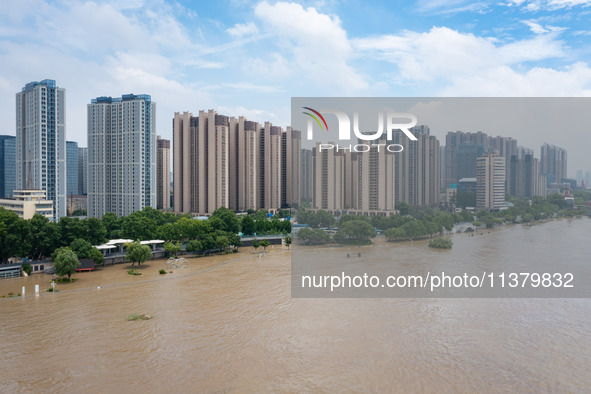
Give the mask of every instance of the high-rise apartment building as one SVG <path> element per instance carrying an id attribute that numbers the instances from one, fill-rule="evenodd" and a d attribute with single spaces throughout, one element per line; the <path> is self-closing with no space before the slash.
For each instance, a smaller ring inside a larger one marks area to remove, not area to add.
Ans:
<path id="1" fill-rule="evenodd" d="M 264 127 L 260 130 L 259 137 L 259 200 L 259 204 L 260 208 L 268 210 L 280 208 L 282 203 L 281 193 L 282 179 L 281 181 L 282 167 L 282 162 L 281 158 L 282 152 L 281 146 L 282 138 L 282 131 L 280 126 L 274 126 L 269 122 L 265 122 Z"/>
<path id="2" fill-rule="evenodd" d="M 567 178 L 567 153 L 566 149 L 544 143 L 541 148 L 540 163 L 540 174 L 546 175 L 548 183 L 560 183 L 563 179 Z"/>
<path id="3" fill-rule="evenodd" d="M 478 209 L 486 209 L 491 210 L 503 208 L 505 201 L 505 187 L 506 177 L 505 158 L 495 153 L 487 153 L 477 159 L 477 165 L 476 205 Z"/>
<path id="4" fill-rule="evenodd" d="M 281 155 L 282 161 L 281 165 L 282 170 L 281 177 L 282 186 L 281 189 L 282 198 L 281 207 L 284 208 L 297 206 L 299 208 L 301 196 L 301 182 L 300 178 L 301 174 L 301 131 L 292 129 L 292 127 L 287 127 L 285 132 L 282 133 L 282 151 Z"/>
<path id="5" fill-rule="evenodd" d="M 345 193 L 345 207 L 362 214 L 374 214 L 378 212 L 395 211 L 395 157 L 397 153 L 391 152 L 385 149 L 386 140 L 385 135 L 375 143 L 384 145 L 381 149 L 372 149 L 366 152 L 347 152 L 346 156 L 344 189 Z M 359 140 L 359 144 L 365 143 L 363 140 Z"/>
<path id="6" fill-rule="evenodd" d="M 16 137 L 12 136 L 0 135 L 0 198 L 13 198 L 13 192 L 16 188 Z"/>
<path id="7" fill-rule="evenodd" d="M 259 159 L 260 155 L 259 148 L 259 139 L 260 124 L 256 122 L 247 120 L 243 115 L 238 118 L 230 118 L 230 169 L 229 174 L 230 188 L 229 207 L 234 210 L 240 211 L 255 210 L 259 209 Z"/>
<path id="8" fill-rule="evenodd" d="M 312 149 L 301 149 L 301 200 L 304 200 L 309 203 L 313 201 L 313 190 L 314 186 L 313 179 L 313 158 Z"/>
<path id="9" fill-rule="evenodd" d="M 170 140 L 161 139 L 160 136 L 157 136 L 157 142 L 156 181 L 156 200 L 158 209 L 166 210 L 170 210 Z"/>
<path id="10" fill-rule="evenodd" d="M 517 140 L 511 137 L 504 137 L 499 136 L 495 137 L 488 137 L 486 149 L 487 152 L 494 152 L 501 156 L 505 158 L 506 165 L 506 169 L 509 169 L 511 158 L 512 156 L 516 155 L 521 158 L 523 158 L 525 153 L 529 153 L 522 147 L 518 150 Z"/>
<path id="11" fill-rule="evenodd" d="M 66 186 L 66 190 L 67 196 L 77 195 L 79 191 L 79 181 L 78 150 L 78 146 L 77 142 L 70 141 L 66 141 L 66 179 L 67 177 Z"/>
<path id="12" fill-rule="evenodd" d="M 173 138 L 174 210 L 179 213 L 196 213 L 202 215 L 212 214 L 218 207 L 229 207 L 229 199 L 231 191 L 229 187 L 230 154 L 230 126 L 229 117 L 217 114 L 213 109 L 206 112 L 201 110 L 198 117 L 193 117 L 190 112 L 175 113 L 173 121 Z"/>
<path id="13" fill-rule="evenodd" d="M 101 97 L 92 100 L 88 107 L 88 217 L 101 217 L 109 211 L 119 216 L 125 216 L 149 206 L 156 209 L 156 103 L 152 102 L 150 95 L 138 95 L 128 94 L 119 98 Z"/>
<path id="14" fill-rule="evenodd" d="M 457 131 L 455 132 L 448 132 L 446 136 L 445 155 L 445 170 L 441 171 L 446 179 L 441 184 L 446 188 L 453 184 L 457 184 L 460 179 L 468 177 L 474 177 L 473 171 L 475 171 L 477 155 L 482 154 L 488 147 L 489 138 L 487 134 L 480 131 L 474 133 L 468 132 Z M 460 155 L 460 147 L 462 147 L 462 151 Z"/>
<path id="15" fill-rule="evenodd" d="M 322 149 L 322 144 L 318 143 L 312 151 L 313 161 L 313 200 L 312 207 L 315 209 L 320 209 L 332 212 L 340 211 L 345 208 L 345 195 L 347 191 L 345 189 L 345 152 L 341 150 L 337 152 L 335 149 Z"/>
<path id="16" fill-rule="evenodd" d="M 267 121 L 263 126 L 242 116 L 236 118 L 217 114 L 213 109 L 206 112 L 201 110 L 198 117 L 193 117 L 190 112 L 176 113 L 173 120 L 173 146 L 174 206 L 175 212 L 209 215 L 222 206 L 238 211 L 265 209 L 272 211 L 299 204 L 300 198 L 300 132 L 289 128 L 285 131 Z"/>
<path id="17" fill-rule="evenodd" d="M 78 150 L 78 195 L 87 195 L 88 165 L 88 149 L 85 147 L 79 147 Z"/>
<path id="18" fill-rule="evenodd" d="M 395 166 L 396 202 L 401 201 L 417 206 L 433 206 L 439 203 L 440 172 L 439 168 L 440 160 L 439 156 L 440 150 L 439 142 L 435 136 L 430 135 L 429 126 L 421 125 L 413 127 L 410 131 L 416 136 L 417 141 L 412 141 L 401 132 L 393 132 L 393 142 L 404 147 L 403 151 L 395 154 Z"/>
<path id="19" fill-rule="evenodd" d="M 16 189 L 34 189 L 46 191 L 47 199 L 53 201 L 53 220 L 57 221 L 61 217 L 66 216 L 66 156 L 65 125 L 65 89 L 56 87 L 56 81 L 47 79 L 39 82 L 29 82 L 16 96 Z"/>
<path id="20" fill-rule="evenodd" d="M 302 152 L 304 178 L 312 178 L 312 208 L 329 210 L 334 212 L 344 210 L 353 214 L 368 215 L 388 215 L 388 212 L 394 212 L 396 203 L 400 201 L 417 206 L 433 206 L 439 204 L 440 168 L 440 147 L 438 139 L 431 135 L 428 127 L 423 125 L 411 129 L 417 140 L 410 140 L 402 131 L 393 131 L 393 140 L 387 141 L 384 136 L 371 147 L 360 140 L 352 152 L 350 146 L 344 147 L 329 143 L 330 148 L 319 143 L 312 151 L 312 174 L 308 176 L 307 150 Z M 389 144 L 397 144 L 401 149 L 386 149 Z M 309 186 L 303 182 L 304 194 Z"/>
<path id="21" fill-rule="evenodd" d="M 197 212 L 193 209 L 195 206 L 192 191 L 197 188 L 196 179 L 196 149 L 193 123 L 196 125 L 197 122 L 192 122 L 192 114 L 188 112 L 178 113 L 174 113 L 173 124 L 173 206 L 176 213 L 192 213 Z"/>
<path id="22" fill-rule="evenodd" d="M 511 158 L 509 170 L 507 172 L 507 192 L 513 196 L 530 198 L 534 196 L 546 196 L 546 182 L 540 183 L 539 167 L 539 163 L 538 159 L 533 157 L 533 154 L 528 153 L 524 157 L 520 157 L 514 154 Z"/>

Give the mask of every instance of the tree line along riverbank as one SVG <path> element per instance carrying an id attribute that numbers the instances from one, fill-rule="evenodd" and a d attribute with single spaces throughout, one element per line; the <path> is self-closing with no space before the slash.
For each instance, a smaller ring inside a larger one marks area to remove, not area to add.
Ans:
<path id="1" fill-rule="evenodd" d="M 189 214 L 180 215 L 165 213 L 149 207 L 143 210 L 119 218 L 112 213 L 107 213 L 101 218 L 89 218 L 85 219 L 64 217 L 57 223 L 51 222 L 43 216 L 37 215 L 27 220 L 20 219 L 16 213 L 0 207 L 0 263 L 6 262 L 11 257 L 37 259 L 51 256 L 61 248 L 69 248 L 76 252 L 79 258 L 88 258 L 101 259 L 95 252 L 101 253 L 92 245 L 101 245 L 109 239 L 123 238 L 138 241 L 160 239 L 175 248 L 181 243 L 186 245 L 192 241 L 190 248 L 194 253 L 226 246 L 240 247 L 241 241 L 239 234 L 246 236 L 256 235 L 261 237 L 291 233 L 291 221 L 283 219 L 289 215 L 289 211 L 281 211 L 272 217 L 266 211 L 250 212 L 241 218 L 228 208 L 221 208 L 215 211 L 208 220 L 195 220 Z"/>
<path id="2" fill-rule="evenodd" d="M 494 212 L 483 210 L 472 212 L 465 209 L 458 213 L 454 213 L 431 208 L 419 209 L 403 202 L 395 204 L 400 215 L 364 217 L 366 216 L 344 215 L 337 219 L 327 211 L 300 210 L 297 215 L 298 224 L 310 224 L 310 228 L 301 228 L 296 235 L 299 243 L 310 245 L 327 243 L 362 244 L 371 243 L 371 239 L 380 233 L 384 235 L 388 241 L 401 241 L 435 237 L 452 230 L 455 224 L 462 223 L 468 223 L 475 227 L 481 227 L 491 228 L 498 225 L 512 223 L 526 223 L 550 219 L 557 217 L 573 217 L 588 214 L 583 210 L 574 210 L 566 206 L 565 198 L 560 194 L 556 194 L 546 197 L 534 197 L 530 199 L 509 197 L 508 201 L 513 205 L 505 209 Z M 577 196 L 581 203 L 591 202 L 591 193 L 580 191 Z"/>

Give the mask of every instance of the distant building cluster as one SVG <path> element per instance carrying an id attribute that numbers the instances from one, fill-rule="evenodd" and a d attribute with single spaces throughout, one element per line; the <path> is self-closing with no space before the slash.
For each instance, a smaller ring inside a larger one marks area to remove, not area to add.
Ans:
<path id="1" fill-rule="evenodd" d="M 401 132 L 393 132 L 393 143 L 405 153 L 396 153 L 385 148 L 387 142 L 384 135 L 376 144 L 383 146 L 379 150 L 375 148 L 364 151 L 354 151 L 350 148 L 340 149 L 323 149 L 323 144 L 318 143 L 314 149 L 301 151 L 303 198 L 311 202 L 312 208 L 326 210 L 336 213 L 344 213 L 370 216 L 377 215 L 387 215 L 394 212 L 396 203 L 400 201 L 417 206 L 436 206 L 439 201 L 439 141 L 431 135 L 428 126 L 417 126 L 410 129 L 418 141 L 411 141 Z"/>
<path id="2" fill-rule="evenodd" d="M 90 217 L 101 217 L 108 212 L 123 216 L 147 207 L 180 213 L 208 216 L 221 207 L 242 211 L 265 209 L 271 211 L 305 205 L 339 214 L 386 215 L 395 212 L 398 201 L 421 207 L 448 204 L 461 193 L 474 196 L 474 208 L 491 210 L 504 208 L 506 194 L 528 198 L 580 187 L 591 187 L 591 171 L 577 170 L 576 180 L 567 179 L 567 153 L 565 149 L 545 143 L 541 147 L 539 160 L 531 149 L 520 146 L 514 138 L 488 135 L 482 132 L 447 132 L 444 147 L 425 124 L 410 129 L 417 141 L 412 141 L 401 132 L 394 132 L 392 141 L 379 140 L 378 144 L 396 143 L 401 152 L 386 150 L 325 149 L 319 142 L 314 148 L 302 148 L 301 131 L 264 123 L 202 110 L 195 116 L 189 112 L 178 112 L 173 115 L 172 141 L 160 138 L 156 132 L 156 105 L 148 94 L 93 98 L 87 107 L 87 147 L 79 147 L 77 142 L 66 141 L 65 89 L 57 86 L 53 79 L 27 83 L 16 95 L 16 136 L 0 135 L 0 205 L 26 218 L 37 212 L 55 221 L 64 216 L 85 213 Z"/>
<path id="3" fill-rule="evenodd" d="M 517 140 L 510 137 L 492 137 L 480 131 L 474 133 L 470 132 L 457 131 L 447 133 L 445 147 L 441 149 L 441 188 L 447 190 L 446 195 L 452 195 L 455 190 L 461 191 L 462 180 L 477 179 L 475 208 L 484 209 L 501 209 L 501 195 L 504 205 L 504 197 L 506 193 L 512 196 L 530 198 L 534 196 L 545 196 L 549 193 L 558 191 L 550 187 L 555 179 L 566 180 L 567 168 L 567 150 L 545 143 L 541 148 L 540 159 L 534 157 L 533 150 L 518 145 Z M 504 162 L 504 169 L 500 169 L 500 157 Z"/>

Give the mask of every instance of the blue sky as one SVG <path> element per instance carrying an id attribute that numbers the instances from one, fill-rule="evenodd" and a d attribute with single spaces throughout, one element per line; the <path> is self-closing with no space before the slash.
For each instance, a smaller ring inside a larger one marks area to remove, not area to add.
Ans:
<path id="1" fill-rule="evenodd" d="M 86 147 L 86 104 L 96 96 L 119 96 L 127 93 L 150 94 L 158 106 L 157 121 L 158 134 L 170 139 L 172 118 L 175 111 L 192 111 L 213 108 L 226 115 L 244 115 L 255 121 L 270 121 L 283 127 L 289 124 L 291 96 L 591 96 L 591 0 L 486 1 L 430 0 L 389 2 L 343 1 L 318 1 L 286 2 L 233 0 L 211 2 L 159 0 L 51 1 L 21 0 L 4 2 L 0 19 L 0 115 L 3 120 L 0 134 L 14 134 L 15 116 L 15 95 L 27 82 L 49 78 L 67 90 L 67 138 Z M 577 168 L 590 169 L 590 163 L 580 155 L 571 155 L 569 173 L 573 174 Z M 542 142 L 561 145 L 561 141 L 539 141 L 539 146 L 531 146 L 537 153 Z M 433 131 L 442 137 L 443 131 Z"/>

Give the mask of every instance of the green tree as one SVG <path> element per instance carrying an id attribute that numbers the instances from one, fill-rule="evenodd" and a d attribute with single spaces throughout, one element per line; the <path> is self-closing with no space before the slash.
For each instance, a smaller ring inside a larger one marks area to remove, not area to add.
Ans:
<path id="1" fill-rule="evenodd" d="M 341 226 L 350 221 L 364 221 L 369 223 L 371 219 L 365 216 L 351 215 L 343 215 L 339 220 L 338 225 Z M 385 218 L 378 216 L 374 216 L 374 218 L 376 218 L 385 219 Z M 373 219 L 373 217 L 371 221 L 375 220 Z"/>
<path id="2" fill-rule="evenodd" d="M 160 238 L 166 241 L 171 241 L 180 240 L 181 238 L 180 233 L 176 225 L 172 223 L 166 223 L 159 227 L 158 233 Z"/>
<path id="3" fill-rule="evenodd" d="M 334 222 L 334 216 L 330 213 L 324 210 L 320 210 L 316 213 L 315 217 L 314 224 L 310 223 L 311 226 L 316 227 L 331 227 Z"/>
<path id="4" fill-rule="evenodd" d="M 388 229 L 384 231 L 384 234 L 388 241 L 393 241 L 402 238 L 405 234 L 403 229 L 393 227 Z"/>
<path id="5" fill-rule="evenodd" d="M 107 234 L 107 230 L 101 220 L 97 218 L 87 218 L 87 225 L 88 233 L 87 240 L 93 245 L 98 245 L 103 244 L 106 240 Z"/>
<path id="6" fill-rule="evenodd" d="M 292 225 L 290 220 L 285 220 L 281 222 L 280 222 L 282 227 L 281 229 L 281 233 L 286 234 L 290 234 L 292 231 Z"/>
<path id="7" fill-rule="evenodd" d="M 64 217 L 59 220 L 58 226 L 60 237 L 60 242 L 61 246 L 67 246 L 71 244 L 75 239 L 80 238 L 85 240 L 89 240 L 88 233 L 88 226 L 86 220 L 81 220 L 78 218 Z"/>
<path id="8" fill-rule="evenodd" d="M 108 212 L 103 215 L 102 220 L 104 226 L 107 231 L 106 237 L 109 239 L 116 239 L 120 238 L 121 221 L 113 212 Z"/>
<path id="9" fill-rule="evenodd" d="M 254 234 L 254 221 L 248 214 L 241 219 L 241 231 L 244 236 L 249 236 L 253 234 Z"/>
<path id="10" fill-rule="evenodd" d="M 169 253 L 176 258 L 178 253 L 182 250 L 182 247 L 180 242 L 174 243 L 170 242 L 166 242 L 164 245 L 164 249 Z"/>
<path id="11" fill-rule="evenodd" d="M 222 236 L 217 236 L 215 240 L 216 244 L 216 247 L 220 250 L 220 254 L 222 254 L 227 247 L 228 247 L 229 243 L 228 237 L 224 235 L 220 235 Z"/>
<path id="12" fill-rule="evenodd" d="M 321 229 L 302 228 L 297 232 L 296 237 L 300 240 L 305 244 L 320 244 L 328 242 L 330 240 L 330 236 L 328 233 Z"/>
<path id="13" fill-rule="evenodd" d="M 265 218 L 260 219 L 260 218 L 256 220 L 255 221 L 254 230 L 257 235 L 260 235 L 267 234 L 271 228 L 271 222 Z"/>
<path id="14" fill-rule="evenodd" d="M 214 238 L 213 234 L 209 234 L 205 236 L 200 240 L 202 243 L 202 249 L 203 253 L 209 252 L 215 250 L 217 246 L 216 243 L 215 236 Z"/>
<path id="15" fill-rule="evenodd" d="M 229 244 L 235 248 L 233 249 L 237 250 L 238 247 L 241 246 L 242 240 L 241 242 L 241 238 L 238 234 L 230 233 L 226 233 L 226 235 L 229 241 Z"/>
<path id="16" fill-rule="evenodd" d="M 404 232 L 404 233 L 407 238 L 412 240 L 421 235 L 421 230 L 419 222 L 417 220 L 413 220 L 409 222 L 408 222 L 401 227 L 401 228 Z"/>
<path id="17" fill-rule="evenodd" d="M 289 250 L 291 243 L 292 245 L 292 237 L 290 236 L 285 236 L 284 239 L 285 244 L 288 248 Z"/>
<path id="18" fill-rule="evenodd" d="M 252 240 L 252 245 L 255 250 L 256 251 L 261 245 L 261 241 L 255 238 L 255 239 Z"/>
<path id="19" fill-rule="evenodd" d="M 452 240 L 448 238 L 438 237 L 429 241 L 429 242 L 428 246 L 433 248 L 446 249 L 451 249 L 453 244 Z"/>
<path id="20" fill-rule="evenodd" d="M 472 222 L 474 218 L 473 214 L 466 210 L 462 210 L 462 211 L 460 214 L 463 221 L 468 222 Z"/>
<path id="21" fill-rule="evenodd" d="M 547 197 L 547 201 L 552 204 L 556 205 L 561 209 L 565 207 L 566 203 L 565 199 L 563 195 L 559 193 L 554 193 L 556 194 L 552 194 Z"/>
<path id="22" fill-rule="evenodd" d="M 30 227 L 28 222 L 18 217 L 16 213 L 0 207 L 0 233 L 5 234 L 0 239 L 0 261 L 6 261 L 7 258 L 12 257 L 23 257 L 31 250 L 30 233 Z"/>
<path id="23" fill-rule="evenodd" d="M 48 218 L 44 216 L 36 214 L 29 221 L 31 248 L 28 254 L 33 258 L 40 258 L 43 256 L 49 256 L 59 243 L 59 233 L 56 223 L 50 222 Z"/>
<path id="24" fill-rule="evenodd" d="M 196 225 L 196 221 L 189 218 L 183 217 L 174 223 L 174 226 L 176 234 L 175 234 L 177 238 L 173 238 L 176 240 L 184 240 L 195 239 L 198 234 L 196 230 L 197 226 Z"/>
<path id="25" fill-rule="evenodd" d="M 238 233 L 240 230 L 240 222 L 235 213 L 231 210 L 225 207 L 221 207 L 216 210 L 212 213 L 212 218 L 220 218 L 224 224 L 224 228 L 220 228 L 224 231 L 232 233 Z"/>
<path id="26" fill-rule="evenodd" d="M 32 268 L 31 264 L 27 263 L 23 263 L 22 265 L 22 269 L 27 275 L 31 275 L 32 271 L 33 268 Z"/>
<path id="27" fill-rule="evenodd" d="M 120 233 L 122 237 L 139 240 L 149 240 L 154 238 L 158 233 L 158 224 L 156 220 L 150 216 L 153 216 L 153 210 L 132 212 L 130 215 L 122 218 L 121 229 Z"/>
<path id="28" fill-rule="evenodd" d="M 266 252 L 266 248 L 271 244 L 269 240 L 265 239 L 264 239 L 260 241 L 260 246 L 262 246 Z"/>
<path id="29" fill-rule="evenodd" d="M 134 242 L 125 244 L 127 251 L 125 258 L 132 262 L 133 267 L 137 261 L 139 266 L 145 261 L 153 255 L 149 246 L 140 244 L 140 242 L 136 241 Z"/>
<path id="30" fill-rule="evenodd" d="M 339 242 L 350 243 L 363 243 L 368 242 L 369 238 L 373 238 L 376 234 L 374 229 L 372 225 L 366 220 L 350 220 L 341 225 L 340 225 L 339 229 L 335 235 L 335 240 Z"/>
<path id="31" fill-rule="evenodd" d="M 196 254 L 197 252 L 201 252 L 203 249 L 203 245 L 201 241 L 197 240 L 191 240 L 186 244 L 186 248 L 187 252 L 188 252 Z"/>
<path id="32" fill-rule="evenodd" d="M 268 218 L 268 214 L 269 214 L 267 210 L 259 210 L 252 215 L 253 220 L 256 221 L 261 220 L 265 220 Z"/>
<path id="33" fill-rule="evenodd" d="M 61 277 L 68 275 L 67 276 L 69 281 L 72 274 L 80 264 L 79 260 L 76 254 L 68 247 L 61 247 L 55 251 L 52 257 L 55 273 Z"/>
<path id="34" fill-rule="evenodd" d="M 104 257 L 102 253 L 88 241 L 81 239 L 76 239 L 69 245 L 70 249 L 76 253 L 78 259 L 93 259 L 95 264 L 102 264 L 104 260 Z"/>

